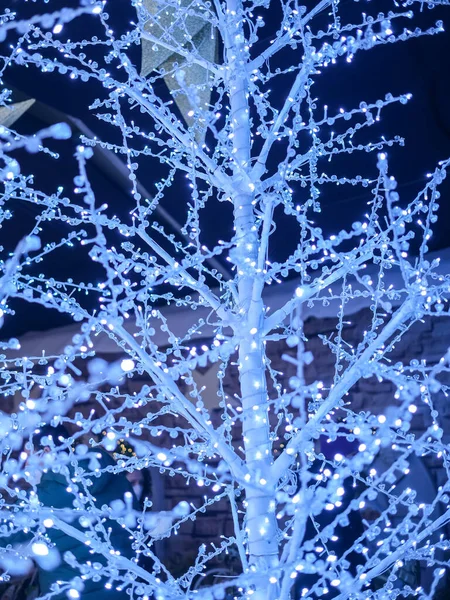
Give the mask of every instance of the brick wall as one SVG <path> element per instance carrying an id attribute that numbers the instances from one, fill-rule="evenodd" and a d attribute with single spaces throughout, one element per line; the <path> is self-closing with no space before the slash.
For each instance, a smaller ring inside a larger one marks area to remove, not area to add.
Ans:
<path id="1" fill-rule="evenodd" d="M 233 526 L 228 501 L 222 500 L 209 506 L 205 511 L 198 513 L 196 521 L 189 519 L 181 525 L 176 535 L 164 543 L 164 553 L 168 561 L 182 572 L 191 564 L 201 544 L 218 543 L 221 535 L 233 535 Z M 426 359 L 429 365 L 435 364 L 446 352 L 450 344 L 450 318 L 443 317 L 438 319 L 426 318 L 423 323 L 417 323 L 408 330 L 389 356 L 394 364 L 400 361 L 406 364 L 413 360 Z M 326 385 L 331 383 L 335 372 L 335 357 L 318 336 L 328 335 L 336 331 L 337 319 L 328 317 L 324 318 L 310 317 L 304 322 L 304 332 L 307 338 L 306 350 L 312 352 L 314 360 L 305 367 L 305 376 L 307 384 L 320 379 Z M 160 492 L 164 497 L 155 499 L 155 509 L 170 509 L 182 500 L 186 500 L 198 509 L 204 503 L 204 497 L 211 498 L 215 495 L 208 486 L 200 487 L 193 483 L 186 485 L 186 480 L 181 476 L 161 475 L 157 472 L 152 475 L 160 478 Z M 360 380 L 352 389 L 349 398 L 355 411 L 368 411 L 379 415 L 395 402 L 393 385 L 388 382 L 380 383 L 374 378 Z M 295 374 L 295 367 L 281 359 L 284 353 L 295 355 L 296 351 L 282 342 L 272 342 L 267 345 L 267 354 L 273 368 L 283 373 L 280 383 L 289 390 L 289 378 Z M 345 319 L 351 322 L 344 325 L 343 337 L 348 343 L 356 346 L 363 338 L 372 318 L 371 309 L 365 308 Z M 439 412 L 445 440 L 450 442 L 450 401 L 441 392 L 435 399 L 435 407 Z M 225 392 L 231 400 L 239 391 L 237 367 L 233 365 L 224 373 L 223 384 Z M 419 434 L 427 425 L 429 416 L 421 410 L 419 405 L 419 409 L 412 419 L 411 430 Z M 437 486 L 445 476 L 438 463 L 428 458 L 427 466 Z M 135 408 L 126 409 L 129 420 L 140 419 L 142 410 L 151 410 L 151 404 L 143 409 Z M 147 381 L 127 380 L 129 394 L 140 389 Z M 164 445 L 170 441 L 166 433 L 159 437 L 149 435 L 152 443 Z M 216 427 L 222 423 L 219 408 L 211 416 Z M 17 404 L 24 398 L 4 399 L 11 403 L 11 412 L 17 409 Z M 87 416 L 92 405 L 86 404 L 76 408 Z M 175 418 L 171 415 L 164 415 L 164 424 L 171 425 Z M 233 439 L 239 440 L 239 430 L 235 427 L 232 432 Z M 104 356 L 110 360 L 118 357 L 110 354 Z M 176 424 L 181 425 L 179 418 Z"/>
<path id="2" fill-rule="evenodd" d="M 426 360 L 428 365 L 436 364 L 445 353 L 450 345 L 450 317 L 436 319 L 426 318 L 424 322 L 414 324 L 406 333 L 390 354 L 393 363 L 400 362 L 407 364 L 412 360 Z M 166 550 L 167 555 L 171 560 L 182 562 L 182 555 L 194 553 L 201 543 L 217 542 L 221 533 L 230 536 L 233 532 L 231 516 L 228 509 L 228 503 L 221 501 L 198 516 L 196 523 L 188 522 L 180 528 L 177 541 L 169 540 Z M 336 330 L 337 319 L 311 317 L 304 323 L 304 331 L 307 338 L 306 350 L 312 352 L 314 359 L 305 369 L 306 382 L 310 383 L 316 380 L 322 380 L 326 385 L 332 382 L 335 370 L 335 357 L 329 349 L 325 347 L 318 335 L 328 335 Z M 349 397 L 354 411 L 369 411 L 374 414 L 382 414 L 394 401 L 394 386 L 389 382 L 378 382 L 374 377 L 360 380 L 352 389 Z M 198 507 L 204 495 L 211 497 L 213 493 L 207 488 L 200 488 L 195 485 L 186 486 L 182 477 L 166 478 L 166 498 L 171 507 L 183 498 Z M 288 379 L 295 374 L 295 366 L 282 360 L 281 356 L 286 353 L 294 355 L 296 351 L 287 347 L 285 343 L 277 342 L 267 345 L 267 353 L 273 368 L 283 372 L 282 383 L 283 387 L 289 388 Z M 370 309 L 366 307 L 350 317 L 351 323 L 344 326 L 344 339 L 350 344 L 355 346 L 364 338 L 364 332 L 370 324 L 372 317 Z M 441 416 L 440 422 L 444 430 L 444 440 L 450 441 L 450 400 L 441 393 L 435 396 L 435 405 Z M 224 375 L 224 389 L 231 399 L 239 390 L 235 366 Z M 419 435 L 428 424 L 429 414 L 422 411 L 419 404 L 419 409 L 412 419 L 411 431 Z M 431 459 L 427 459 L 426 464 L 436 485 L 441 484 L 445 475 L 439 464 Z M 221 421 L 218 413 L 213 416 L 217 424 Z M 236 430 L 233 437 L 237 437 L 240 433 Z"/>

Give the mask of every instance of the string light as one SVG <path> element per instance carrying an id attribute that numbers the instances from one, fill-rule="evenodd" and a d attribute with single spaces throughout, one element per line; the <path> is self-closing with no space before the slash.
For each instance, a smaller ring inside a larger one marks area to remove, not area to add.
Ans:
<path id="1" fill-rule="evenodd" d="M 14 400 L 14 413 L 0 415 L 0 450 L 5 458 L 1 483 L 18 505 L 4 499 L 5 535 L 25 529 L 31 536 L 31 557 L 50 572 L 54 554 L 46 529 L 59 530 L 88 546 L 91 558 L 82 565 L 82 576 L 53 591 L 75 599 L 100 576 L 102 588 L 157 599 L 192 596 L 196 576 L 213 586 L 196 594 L 222 599 L 229 593 L 261 600 L 297 597 L 395 597 L 399 594 L 431 598 L 448 567 L 448 541 L 437 537 L 450 509 L 448 482 L 443 483 L 430 498 L 411 478 L 424 456 L 437 461 L 448 479 L 448 453 L 439 408 L 448 393 L 449 356 L 397 360 L 399 346 L 413 325 L 448 316 L 449 274 L 428 253 L 439 206 L 439 189 L 450 163 L 444 160 L 424 180 L 424 189 L 414 198 L 402 198 L 388 164 L 391 147 L 404 144 L 400 137 L 367 140 L 366 129 L 381 122 L 386 109 L 412 101 L 412 94 L 392 95 L 340 107 L 332 95 L 325 105 L 315 97 L 316 83 L 335 67 L 351 69 L 360 51 L 443 32 L 441 21 L 425 30 L 406 26 L 420 11 L 408 3 L 388 13 L 362 14 L 350 23 L 336 1 L 318 3 L 311 11 L 284 2 L 280 24 L 272 40 L 265 39 L 264 16 L 273 18 L 265 3 L 228 1 L 219 8 L 207 3 L 132 1 L 137 17 L 124 31 L 112 25 L 113 3 L 105 0 L 20 21 L 20 11 L 0 14 L 0 36 L 10 44 L 4 67 L 26 65 L 101 89 L 101 96 L 89 105 L 112 138 L 83 135 L 75 152 L 76 173 L 72 186 L 58 186 L 55 193 L 40 190 L 40 173 L 28 174 L 15 156 L 24 151 L 57 161 L 54 140 L 68 140 L 73 133 L 63 122 L 26 137 L 0 124 L 0 176 L 3 183 L 0 223 L 4 229 L 15 214 L 9 204 L 29 203 L 37 217 L 30 233 L 13 249 L 3 249 L 0 286 L 0 322 L 13 316 L 12 296 L 69 315 L 78 328 L 57 355 L 26 356 L 17 340 L 2 342 L 2 394 Z M 149 497 L 139 513 L 130 490 L 100 507 L 92 491 L 99 479 L 152 468 L 189 494 L 167 514 L 153 513 Z M 201 518 L 225 502 L 234 529 L 200 548 L 181 576 L 172 575 L 152 552 L 155 539 L 182 534 L 193 520 L 201 531 Z M 351 226 L 327 236 L 317 223 L 323 191 L 333 186 L 341 193 L 350 186 L 368 191 L 367 214 L 357 215 Z M 89 166 L 99 154 L 112 157 L 118 174 L 124 168 L 133 204 L 119 217 L 89 180 Z M 61 252 L 85 254 L 102 273 L 98 281 L 84 282 L 48 276 L 47 260 Z M 55 474 L 64 480 L 65 491 L 75 499 L 60 513 L 42 504 L 35 473 Z M 210 242 L 204 231 L 204 210 L 218 202 L 229 208 L 228 238 Z M 158 222 L 182 174 L 185 221 L 175 235 Z M 281 262 L 273 261 L 273 233 L 287 219 L 296 224 L 296 248 Z M 41 423 L 67 424 L 73 437 L 55 436 L 43 447 L 29 439 Z M 390 390 L 389 406 L 356 402 L 370 380 Z M 230 576 L 210 584 L 204 569 L 236 550 Z M 312 339 L 305 322 L 307 312 L 318 318 L 333 310 L 333 328 Z M 408 570 L 415 561 L 428 565 L 424 586 L 410 587 Z M 126 532 L 131 556 L 117 547 L 116 532 L 104 525 L 108 520 Z M 351 305 L 367 305 L 363 334 L 348 313 Z M 137 178 L 146 169 L 157 179 L 151 200 Z M 367 155 L 367 176 L 355 175 L 350 167 L 356 155 Z M 142 72 L 138 73 L 129 50 L 140 41 L 142 49 Z M 86 19 L 95 20 L 101 33 L 84 40 Z M 194 376 L 217 364 L 213 382 Z M 119 360 L 105 359 L 102 349 L 113 343 Z M 12 573 L 14 566 L 6 553 L 0 553 L 0 564 Z M 48 241 L 48 224 L 60 230 L 59 241 Z M 155 562 L 147 573 L 138 562 L 142 554 Z M 5 89 L 0 95 L 1 107 L 8 108 L 11 93 Z M 280 294 L 265 292 L 290 278 Z M 347 176 L 338 164 L 351 154 Z M 76 558 L 63 555 L 68 566 L 77 570 Z M 115 459 L 103 466 L 105 450 Z"/>

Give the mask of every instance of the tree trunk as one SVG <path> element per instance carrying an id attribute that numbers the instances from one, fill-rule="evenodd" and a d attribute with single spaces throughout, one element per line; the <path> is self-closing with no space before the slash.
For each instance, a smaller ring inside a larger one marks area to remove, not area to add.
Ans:
<path id="1" fill-rule="evenodd" d="M 244 320 L 239 346 L 239 363 L 241 399 L 243 411 L 243 419 L 242 426 L 246 463 L 252 478 L 246 489 L 246 531 L 247 535 L 250 567 L 254 566 L 261 573 L 267 573 L 278 564 L 278 555 L 277 524 L 275 512 L 275 488 L 270 476 L 270 467 L 272 463 L 272 447 L 269 423 L 269 407 L 266 382 L 265 351 L 261 333 L 264 308 L 259 287 L 254 279 L 243 275 L 239 278 L 239 292 L 240 310 L 244 309 L 247 316 Z M 255 589 L 255 599 L 276 597 L 277 585 L 271 585 L 268 592 L 267 579 L 263 578 L 260 583 L 261 589 Z M 244 199 L 241 195 L 238 200 L 240 212 Z M 252 203 L 245 199 L 249 211 Z M 243 223 L 250 223 L 250 219 L 241 222 L 238 231 Z M 245 257 L 253 261 L 254 255 Z"/>
<path id="2" fill-rule="evenodd" d="M 243 434 L 246 463 L 252 478 L 246 489 L 246 537 L 248 542 L 249 564 L 251 570 L 256 569 L 262 575 L 271 571 L 278 563 L 278 531 L 275 510 L 275 487 L 269 479 L 269 470 L 272 463 L 272 448 L 268 415 L 269 407 L 266 382 L 265 352 L 262 331 L 264 316 L 264 306 L 262 301 L 263 273 L 257 273 L 258 255 L 260 244 L 253 206 L 254 190 L 257 186 L 247 179 L 250 165 L 250 127 L 246 65 L 248 60 L 242 23 L 241 5 L 239 0 L 228 0 L 226 55 L 229 72 L 229 82 L 231 117 L 233 126 L 233 150 L 236 191 L 233 197 L 236 244 L 231 253 L 231 258 L 237 269 L 239 308 L 242 318 L 240 330 L 236 332 L 239 338 L 239 364 L 241 399 L 243 411 Z M 278 585 L 272 584 L 268 585 L 266 577 L 261 577 L 256 584 L 252 598 L 258 600 L 277 597 Z"/>

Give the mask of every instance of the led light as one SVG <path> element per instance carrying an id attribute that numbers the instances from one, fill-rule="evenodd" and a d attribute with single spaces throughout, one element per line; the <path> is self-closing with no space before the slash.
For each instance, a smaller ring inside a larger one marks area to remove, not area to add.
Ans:
<path id="1" fill-rule="evenodd" d="M 37 556 L 46 556 L 49 554 L 49 550 L 46 544 L 45 544 L 41 542 L 36 542 L 32 544 L 32 552 Z"/>
<path id="2" fill-rule="evenodd" d="M 135 366 L 135 364 L 133 360 L 129 359 L 123 359 L 121 363 L 121 369 L 125 372 L 129 372 L 133 370 Z"/>

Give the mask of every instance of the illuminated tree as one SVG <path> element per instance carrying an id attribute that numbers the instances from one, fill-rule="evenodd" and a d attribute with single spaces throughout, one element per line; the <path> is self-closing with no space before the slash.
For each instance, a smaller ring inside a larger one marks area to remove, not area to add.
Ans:
<path id="1" fill-rule="evenodd" d="M 192 595 L 193 580 L 221 554 L 237 548 L 241 565 L 234 576 L 198 590 L 196 597 L 252 596 L 257 599 L 331 596 L 341 598 L 432 597 L 447 565 L 447 541 L 440 535 L 450 516 L 448 483 L 440 487 L 431 503 L 418 503 L 414 490 L 394 486 L 417 457 L 432 456 L 448 471 L 448 451 L 434 398 L 447 391 L 448 354 L 435 364 L 391 362 L 391 352 L 414 323 L 448 316 L 449 275 L 439 270 L 439 260 L 427 260 L 427 244 L 437 218 L 439 190 L 450 161 L 439 163 L 420 195 L 400 199 L 388 167 L 387 148 L 402 140 L 366 141 L 365 132 L 392 103 L 406 104 L 409 94 L 367 99 L 349 110 L 319 104 L 312 85 L 365 49 L 444 31 L 440 21 L 427 29 L 406 28 L 415 13 L 436 3 L 394 2 L 393 12 L 375 14 L 373 6 L 341 12 L 338 1 L 322 0 L 310 9 L 287 0 L 277 9 L 262 1 L 132 0 L 138 16 L 127 32 L 115 32 L 107 12 L 117 10 L 113 2 L 95 3 L 26 20 L 11 12 L 3 14 L 4 71 L 15 64 L 80 79 L 99 94 L 91 108 L 112 132 L 109 141 L 84 137 L 74 155 L 78 170 L 72 190 L 60 188 L 55 172 L 54 192 L 41 191 L 12 155 L 16 145 L 56 158 L 40 134 L 29 139 L 2 127 L 2 218 L 10 218 L 17 203 L 31 203 L 39 214 L 16 261 L 2 263 L 8 287 L 1 301 L 8 316 L 10 296 L 70 315 L 81 326 L 59 357 L 20 357 L 5 350 L 2 389 L 5 396 L 20 392 L 23 400 L 16 415 L 2 414 L 1 430 L 4 543 L 25 526 L 31 542 L 7 550 L 2 561 L 7 573 L 28 569 L 27 554 L 45 568 L 46 557 L 59 559 L 46 534 L 57 529 L 90 545 L 106 564 L 82 564 L 84 585 L 101 573 L 107 588 L 127 589 L 132 597 L 172 598 Z M 147 507 L 141 516 L 126 497 L 105 507 L 96 506 L 88 484 L 102 469 L 95 457 L 97 445 L 111 452 L 126 438 L 134 450 L 106 470 L 117 473 L 154 467 L 205 487 L 205 505 L 194 509 L 186 503 L 174 507 L 170 531 L 163 530 Z M 194 565 L 176 579 L 153 553 L 151 544 L 158 537 L 175 534 L 185 521 L 221 499 L 227 500 L 236 530 L 215 546 L 201 546 Z M 88 178 L 89 162 L 96 147 L 119 153 L 129 168 L 130 191 L 126 217 L 115 216 Z M 303 328 L 302 307 L 320 308 L 335 305 L 336 329 L 323 343 L 336 357 L 331 381 L 309 380 L 304 370 L 313 360 Z M 354 214 L 349 228 L 328 236 L 313 222 L 320 211 L 322 188 L 359 186 L 373 193 L 366 214 Z M 68 246 L 102 268 L 102 282 L 80 283 L 70 278 L 59 281 L 46 273 L 47 258 Z M 352 410 L 352 389 L 364 377 L 394 385 L 391 408 L 384 413 Z M 39 502 L 36 474 L 43 466 L 64 475 L 77 500 L 60 510 Z M 186 217 L 178 236 L 170 235 L 154 218 L 156 207 L 169 197 L 181 174 L 188 182 L 179 212 Z M 349 304 L 366 297 L 373 315 L 363 338 L 349 345 L 344 328 Z M 271 261 L 273 232 L 284 218 L 296 223 L 298 239 L 281 263 Z M 195 375 L 196 368 L 218 364 L 217 407 L 222 419 L 218 425 Z M 31 436 L 40 423 L 66 423 L 72 435 L 59 446 L 45 439 L 46 454 Z M 133 540 L 133 559 L 118 554 L 101 521 L 106 518 L 121 523 Z M 229 223 L 212 245 L 205 242 L 204 229 L 213 226 L 205 211 L 224 202 Z M 275 311 L 266 305 L 265 289 L 286 280 L 294 282 L 292 297 Z M 170 305 L 199 311 L 182 334 L 174 334 L 164 308 Z M 271 364 L 267 352 L 274 343 L 284 347 L 295 374 L 287 380 Z M 111 364 L 94 355 L 98 336 L 109 336 L 124 358 Z M 417 561 L 424 561 L 431 576 L 428 587 L 411 587 L 403 574 Z M 141 196 L 137 174 L 151 168 L 158 178 L 154 198 Z M 225 372 L 236 367 L 240 394 L 228 398 L 222 383 Z M 410 421 L 419 407 L 428 420 L 421 437 L 409 432 Z M 358 532 L 348 524 L 369 506 L 376 516 Z M 60 224 L 61 238 L 39 246 L 49 222 Z M 60 583 L 68 597 L 83 597 L 82 580 Z M 372 177 L 353 173 L 354 156 L 365 155 Z M 264 20 L 278 18 L 276 35 L 268 40 L 263 32 Z M 148 383 L 128 394 L 125 381 L 146 376 Z M 142 42 L 142 70 L 131 59 L 134 46 Z M 393 270 L 399 274 L 396 287 L 384 285 L 385 274 Z M 96 37 L 84 39 L 86 23 L 97 22 Z M 139 554 L 153 558 L 153 568 L 140 567 Z M 67 128 L 60 124 L 49 133 L 66 139 Z M 341 535 L 348 541 L 344 550 L 334 551 Z M 388 466 L 379 458 L 390 449 Z"/>

